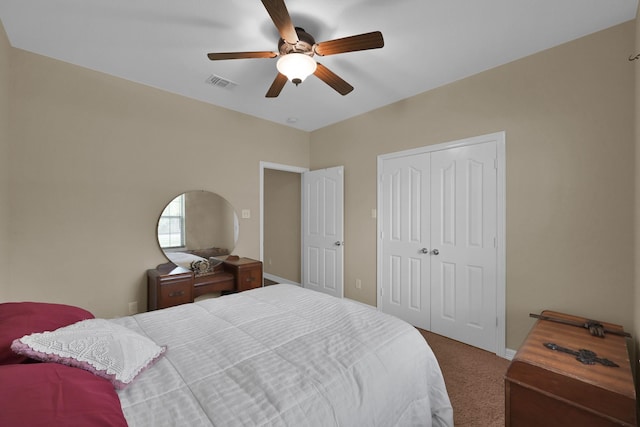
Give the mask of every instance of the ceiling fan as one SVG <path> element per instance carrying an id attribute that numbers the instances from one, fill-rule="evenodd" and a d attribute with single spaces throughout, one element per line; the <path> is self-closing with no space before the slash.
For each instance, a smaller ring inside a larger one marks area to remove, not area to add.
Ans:
<path id="1" fill-rule="evenodd" d="M 261 0 L 277 29 L 281 37 L 278 44 L 278 52 L 268 51 L 212 53 L 207 55 L 210 60 L 244 59 L 251 58 L 273 58 L 280 56 L 277 65 L 278 73 L 266 94 L 267 98 L 273 98 L 278 96 L 288 79 L 297 86 L 309 75 L 313 74 L 343 96 L 349 93 L 354 89 L 351 85 L 327 68 L 313 59 L 314 55 L 324 56 L 356 51 L 380 48 L 384 46 L 384 41 L 381 32 L 377 31 L 316 43 L 314 38 L 303 29 L 298 27 L 294 27 L 286 6 L 283 0 Z"/>

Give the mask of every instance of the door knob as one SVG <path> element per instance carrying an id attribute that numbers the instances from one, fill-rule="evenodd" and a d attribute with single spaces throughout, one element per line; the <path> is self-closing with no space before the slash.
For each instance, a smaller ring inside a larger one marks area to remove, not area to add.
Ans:
<path id="1" fill-rule="evenodd" d="M 342 246 L 343 244 L 344 243 L 340 241 L 336 241 L 334 244 L 336 245 L 334 246 Z"/>
<path id="2" fill-rule="evenodd" d="M 434 249 L 430 252 L 434 255 L 438 255 L 439 254 L 439 250 L 438 249 Z"/>
<path id="3" fill-rule="evenodd" d="M 424 254 L 428 254 L 429 252 L 430 251 L 426 248 L 421 248 L 419 252 Z"/>

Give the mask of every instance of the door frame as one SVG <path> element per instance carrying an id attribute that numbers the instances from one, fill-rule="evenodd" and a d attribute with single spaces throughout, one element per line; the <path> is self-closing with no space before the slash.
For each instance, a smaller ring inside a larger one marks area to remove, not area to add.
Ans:
<path id="1" fill-rule="evenodd" d="M 259 166 L 259 203 L 260 207 L 259 224 L 259 239 L 260 261 L 264 262 L 264 170 L 268 169 L 296 173 L 300 174 L 300 179 L 302 179 L 302 174 L 309 171 L 308 168 L 282 164 L 263 161 L 260 161 Z M 283 283 L 289 283 L 294 284 L 294 283 L 283 279 L 275 276 L 271 277 L 267 274 L 264 276 Z M 300 250 L 302 254 L 302 240 L 301 238 L 300 246 Z M 300 202 L 303 203 L 302 197 Z M 295 283 L 296 285 L 301 285 L 301 283 L 299 284 Z"/>
<path id="2" fill-rule="evenodd" d="M 382 170 L 383 161 L 389 159 L 444 150 L 495 141 L 497 150 L 497 229 L 496 238 L 497 242 L 496 289 L 496 343 L 495 354 L 501 357 L 506 358 L 506 146 L 506 131 L 494 133 L 431 145 L 387 154 L 379 155 L 377 159 L 377 212 L 382 212 L 382 188 L 379 177 Z M 377 226 L 377 308 L 381 311 L 382 270 L 381 272 L 382 254 L 381 230 L 382 224 L 378 214 Z"/>

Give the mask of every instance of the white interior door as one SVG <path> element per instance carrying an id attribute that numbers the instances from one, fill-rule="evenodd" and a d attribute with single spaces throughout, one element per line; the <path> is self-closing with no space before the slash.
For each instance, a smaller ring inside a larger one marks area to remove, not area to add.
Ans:
<path id="1" fill-rule="evenodd" d="M 498 222 L 497 142 L 495 138 L 478 138 L 466 143 L 453 143 L 427 150 L 417 150 L 380 157 L 379 162 L 379 185 L 378 222 L 380 232 L 378 254 L 378 307 L 384 312 L 395 315 L 418 327 L 491 351 L 496 351 L 498 324 L 498 253 L 497 244 Z"/>
<path id="2" fill-rule="evenodd" d="M 343 166 L 306 172 L 302 175 L 302 198 L 303 202 L 302 213 L 302 238 L 302 283 L 303 287 L 326 293 L 341 298 L 343 297 L 343 272 L 344 216 L 343 209 L 344 201 L 343 197 L 344 189 Z"/>
<path id="3" fill-rule="evenodd" d="M 430 235 L 429 211 L 430 207 L 430 153 L 420 154 L 388 159 L 383 164 L 380 180 L 383 194 L 380 213 L 381 223 L 381 280 L 380 307 L 383 312 L 399 317 L 420 328 L 430 329 L 430 291 L 428 285 L 430 278 L 430 262 L 428 251 Z"/>
<path id="4" fill-rule="evenodd" d="M 495 351 L 496 336 L 497 238 L 497 213 L 496 146 L 495 141 L 433 152 L 431 158 L 431 331 L 490 351 Z"/>

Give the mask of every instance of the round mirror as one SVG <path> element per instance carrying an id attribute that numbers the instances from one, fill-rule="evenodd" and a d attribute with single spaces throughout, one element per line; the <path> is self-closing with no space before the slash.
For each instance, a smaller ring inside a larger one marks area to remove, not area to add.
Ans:
<path id="1" fill-rule="evenodd" d="M 238 233 L 238 218 L 233 208 L 227 200 L 217 194 L 206 191 L 191 191 L 179 195 L 169 202 L 163 211 L 158 221 L 157 232 L 158 243 L 165 255 L 173 264 L 190 269 L 194 261 L 231 254 L 237 241 Z"/>

